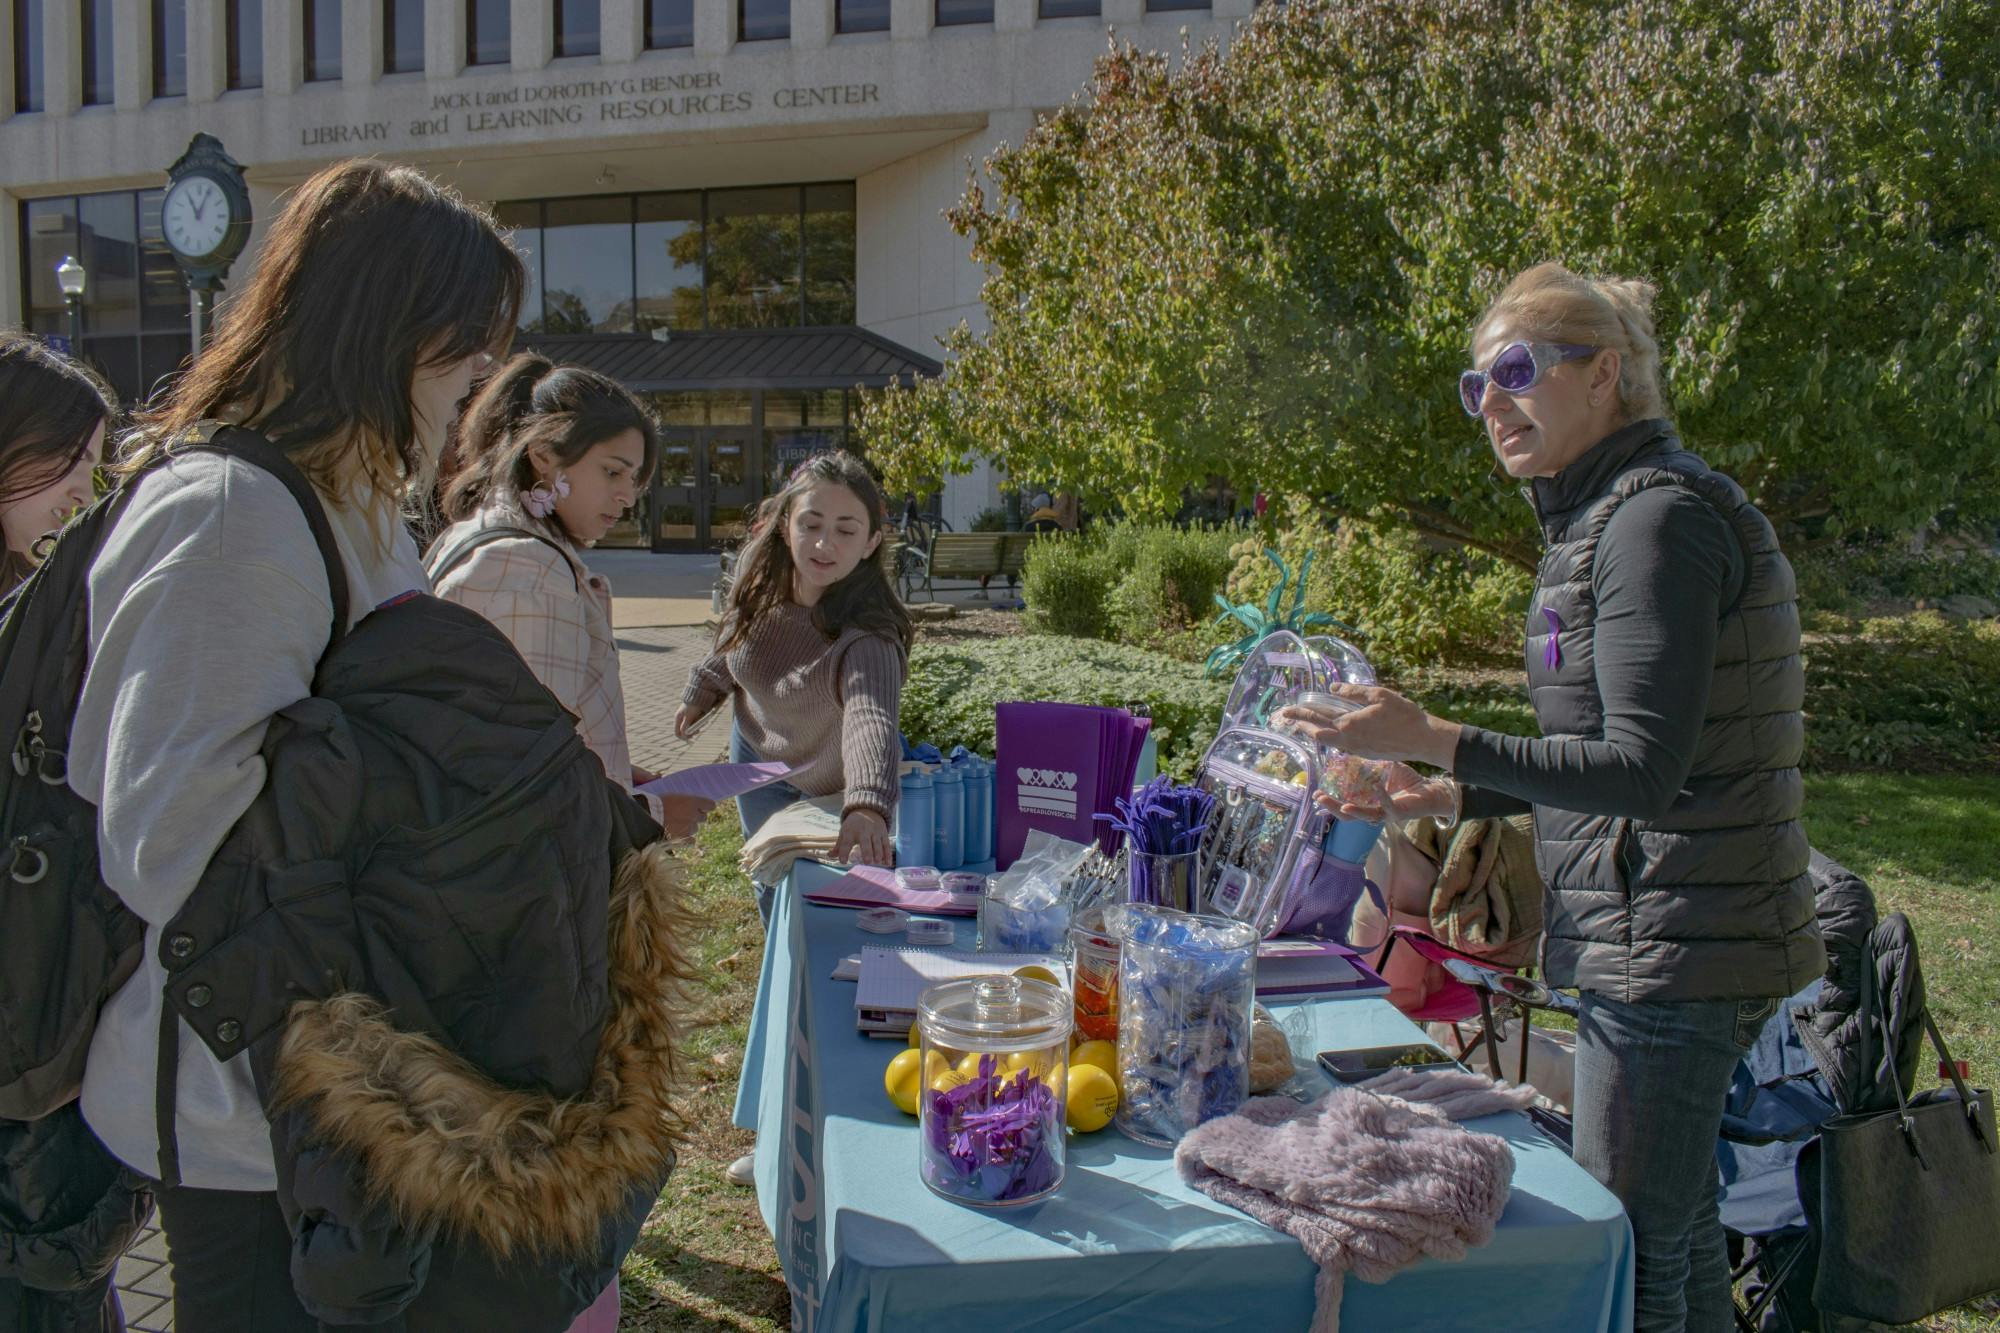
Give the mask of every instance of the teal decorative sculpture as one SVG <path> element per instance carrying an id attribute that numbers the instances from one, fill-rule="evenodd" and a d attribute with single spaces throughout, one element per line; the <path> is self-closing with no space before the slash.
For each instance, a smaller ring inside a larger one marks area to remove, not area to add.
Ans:
<path id="1" fill-rule="evenodd" d="M 1351 638 L 1362 638 L 1357 630 L 1330 614 L 1304 611 L 1307 584 L 1315 552 L 1307 551 L 1294 586 L 1288 565 L 1274 548 L 1265 548 L 1265 557 L 1279 570 L 1279 581 L 1260 608 L 1253 603 L 1233 604 L 1220 592 L 1214 596 L 1222 610 L 1217 623 L 1236 620 L 1249 631 L 1242 639 L 1211 651 L 1205 662 L 1205 672 L 1212 680 L 1232 677 L 1259 641 L 1276 630 L 1288 630 L 1303 638 L 1317 630 L 1331 626 Z M 1290 612 L 1280 615 L 1288 587 L 1292 592 Z"/>

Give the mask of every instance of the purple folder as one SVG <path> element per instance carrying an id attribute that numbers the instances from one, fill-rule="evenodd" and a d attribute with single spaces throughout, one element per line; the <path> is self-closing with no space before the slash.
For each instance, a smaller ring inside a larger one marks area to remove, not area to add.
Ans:
<path id="1" fill-rule="evenodd" d="M 1076 843 L 1098 842 L 1108 852 L 1115 849 L 1118 834 L 1096 820 L 1098 814 L 1111 812 L 1114 797 L 1128 793 L 1149 722 L 1120 709 L 1044 702 L 1001 703 L 996 709 L 995 854 L 997 867 L 1004 870 L 1018 858 L 1030 829 L 1040 829 Z"/>

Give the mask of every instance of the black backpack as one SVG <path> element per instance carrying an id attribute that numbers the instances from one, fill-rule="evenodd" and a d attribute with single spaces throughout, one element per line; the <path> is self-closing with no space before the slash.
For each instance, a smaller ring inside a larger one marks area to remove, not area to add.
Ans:
<path id="1" fill-rule="evenodd" d="M 100 1007 L 138 968 L 145 926 L 104 883 L 98 862 L 97 809 L 74 793 L 67 782 L 67 745 L 88 659 L 88 577 L 102 544 L 138 486 L 134 475 L 65 527 L 44 562 L 0 604 L 0 735 L 11 759 L 0 772 L 0 965 L 0 1118 L 35 1121 L 75 1098 Z M 333 647 L 348 624 L 346 576 L 323 507 L 306 478 L 278 447 L 251 431 L 208 423 L 175 445 L 172 453 L 207 452 L 235 455 L 274 474 L 297 498 L 324 560 L 334 612 Z"/>

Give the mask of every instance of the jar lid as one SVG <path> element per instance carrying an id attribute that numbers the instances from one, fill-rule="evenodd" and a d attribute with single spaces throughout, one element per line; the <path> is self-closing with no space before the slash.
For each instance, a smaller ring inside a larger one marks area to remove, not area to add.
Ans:
<path id="1" fill-rule="evenodd" d="M 918 1007 L 920 1028 L 936 1044 L 960 1050 L 1034 1050 L 1067 1040 L 1073 1024 L 1073 1006 L 1063 988 L 1039 979 L 997 974 L 941 983 L 922 992 Z"/>

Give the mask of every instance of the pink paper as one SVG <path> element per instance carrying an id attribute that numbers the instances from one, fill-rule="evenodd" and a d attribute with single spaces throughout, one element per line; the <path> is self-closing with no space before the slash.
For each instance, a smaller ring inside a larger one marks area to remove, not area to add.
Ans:
<path id="1" fill-rule="evenodd" d="M 897 885 L 892 871 L 873 866 L 855 866 L 835 881 L 804 893 L 805 900 L 821 905 L 860 908 L 889 906 L 915 912 L 939 915 L 974 916 L 977 912 L 978 894 L 954 894 L 941 890 L 906 890 Z"/>
<path id="2" fill-rule="evenodd" d="M 734 764 L 722 763 L 695 767 L 664 776 L 635 788 L 640 794 L 689 796 L 718 802 L 739 796 L 782 780 L 791 773 L 791 767 L 778 761 Z"/>

